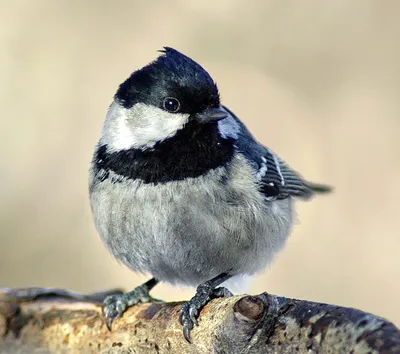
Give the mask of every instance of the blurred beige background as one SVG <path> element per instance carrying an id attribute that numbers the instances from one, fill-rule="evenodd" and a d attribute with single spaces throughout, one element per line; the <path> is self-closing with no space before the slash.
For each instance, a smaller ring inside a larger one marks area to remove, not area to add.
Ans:
<path id="1" fill-rule="evenodd" d="M 137 276 L 114 261 L 102 245 L 91 220 L 87 188 L 87 170 L 94 146 L 99 136 L 106 110 L 118 85 L 133 71 L 155 58 L 163 45 L 175 47 L 201 63 L 220 85 L 223 102 L 239 115 L 263 143 L 267 144 L 309 179 L 334 185 L 336 193 L 318 198 L 309 203 L 298 203 L 298 223 L 286 247 L 271 267 L 252 282 L 249 292 L 258 293 L 264 290 L 286 296 L 356 307 L 385 317 L 400 325 L 400 206 L 400 2 L 376 0 L 345 1 L 341 0 L 301 1 L 296 0 L 154 1 L 111 1 L 1 0 L 0 5 L 0 177 L 0 286 L 55 286 L 87 292 L 118 286 L 133 288 L 146 278 Z M 168 300 L 188 298 L 194 292 L 161 285 L 153 293 Z"/>

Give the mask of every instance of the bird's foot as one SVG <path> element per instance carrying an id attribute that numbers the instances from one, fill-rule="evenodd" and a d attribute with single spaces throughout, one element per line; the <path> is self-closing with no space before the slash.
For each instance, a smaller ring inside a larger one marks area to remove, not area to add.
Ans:
<path id="1" fill-rule="evenodd" d="M 205 282 L 197 287 L 196 293 L 194 297 L 183 305 L 180 311 L 179 317 L 179 321 L 183 327 L 183 334 L 186 340 L 190 343 L 190 332 L 193 328 L 194 324 L 198 325 L 197 319 L 201 310 L 209 303 L 212 299 L 222 297 L 229 297 L 233 295 L 227 288 L 221 287 L 216 288 L 212 287 L 211 282 Z"/>
<path id="2" fill-rule="evenodd" d="M 103 315 L 104 315 L 107 328 L 111 331 L 113 321 L 118 317 L 121 317 L 126 310 L 130 307 L 135 305 L 139 303 L 156 302 L 162 302 L 162 300 L 156 299 L 150 296 L 149 292 L 150 290 L 146 283 L 142 285 L 137 287 L 131 291 L 124 294 L 114 295 L 108 296 L 104 301 L 102 307 Z"/>

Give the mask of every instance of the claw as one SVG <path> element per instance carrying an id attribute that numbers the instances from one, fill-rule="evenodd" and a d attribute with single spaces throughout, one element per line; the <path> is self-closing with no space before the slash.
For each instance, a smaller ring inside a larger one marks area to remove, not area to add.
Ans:
<path id="1" fill-rule="evenodd" d="M 179 322 L 183 327 L 184 322 L 183 324 L 184 314 L 184 313 L 183 309 L 184 311 L 183 307 L 187 304 L 183 305 L 180 311 L 179 316 Z"/>
<path id="2" fill-rule="evenodd" d="M 107 329 L 111 332 L 112 329 L 112 325 L 114 318 L 110 317 L 106 317 L 105 320 L 106 325 Z"/>
<path id="3" fill-rule="evenodd" d="M 103 315 L 105 318 L 106 325 L 109 331 L 113 330 L 112 329 L 112 324 L 114 320 L 122 315 L 124 311 L 122 307 L 123 307 L 124 295 L 119 295 L 115 296 L 110 296 L 105 299 L 103 303 L 102 310 Z"/>
<path id="4" fill-rule="evenodd" d="M 182 305 L 179 315 L 179 321 L 183 328 L 183 335 L 186 340 L 191 344 L 190 336 L 190 332 L 194 327 L 194 325 L 198 326 L 198 319 L 200 312 L 203 308 L 211 299 L 219 297 L 231 296 L 231 293 L 226 289 L 221 287 L 219 288 L 211 288 L 208 284 L 204 284 L 199 286 L 194 297 L 189 301 Z"/>
<path id="5" fill-rule="evenodd" d="M 197 321 L 198 314 L 198 310 L 196 308 L 192 307 L 190 308 L 189 309 L 189 317 L 192 322 L 194 322 L 195 325 L 198 326 L 198 319 Z"/>
<path id="6" fill-rule="evenodd" d="M 121 317 L 128 308 L 137 304 L 140 302 L 145 303 L 143 302 L 162 301 L 154 299 L 149 295 L 149 291 L 156 285 L 157 281 L 153 278 L 146 283 L 136 288 L 130 292 L 124 294 L 112 295 L 107 297 L 104 301 L 102 307 L 102 311 L 105 321 L 107 327 L 109 331 L 111 331 L 113 322 L 116 318 Z"/>
<path id="7" fill-rule="evenodd" d="M 189 344 L 191 344 L 190 334 L 190 330 L 188 329 L 189 328 L 184 326 L 183 329 L 183 333 L 184 337 Z"/>
<path id="8" fill-rule="evenodd" d="M 190 332 L 193 328 L 193 321 L 188 318 L 184 318 L 183 321 L 183 334 L 185 339 L 190 343 L 191 343 L 190 336 Z"/>

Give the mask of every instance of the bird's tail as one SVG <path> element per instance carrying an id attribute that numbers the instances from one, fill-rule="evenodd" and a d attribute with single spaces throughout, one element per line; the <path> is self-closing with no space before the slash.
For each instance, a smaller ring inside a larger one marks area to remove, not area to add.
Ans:
<path id="1" fill-rule="evenodd" d="M 330 186 L 309 182 L 306 183 L 307 186 L 312 192 L 317 193 L 327 193 L 332 192 L 333 188 Z"/>

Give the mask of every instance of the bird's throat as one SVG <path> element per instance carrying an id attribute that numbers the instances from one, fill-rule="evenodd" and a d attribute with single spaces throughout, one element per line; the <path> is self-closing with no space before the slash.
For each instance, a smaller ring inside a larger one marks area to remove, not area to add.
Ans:
<path id="1" fill-rule="evenodd" d="M 233 156 L 234 144 L 233 139 L 225 139 L 218 135 L 217 123 L 199 125 L 189 123 L 174 136 L 157 144 L 151 149 L 145 150 L 132 148 L 115 152 L 109 152 L 106 145 L 99 146 L 95 153 L 93 162 L 98 173 L 104 180 L 110 170 L 120 176 L 130 179 L 136 179 L 141 180 L 145 183 L 163 183 L 201 176 L 216 168 L 229 164 Z"/>

